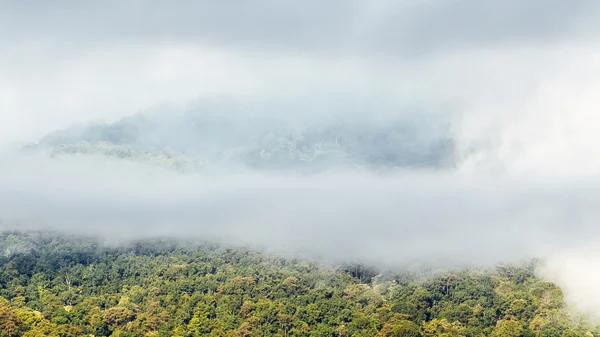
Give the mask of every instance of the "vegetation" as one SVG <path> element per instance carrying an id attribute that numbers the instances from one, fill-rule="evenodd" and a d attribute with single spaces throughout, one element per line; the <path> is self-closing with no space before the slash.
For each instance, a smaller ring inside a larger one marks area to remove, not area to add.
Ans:
<path id="1" fill-rule="evenodd" d="M 53 158 L 62 156 L 77 155 L 93 155 L 116 159 L 129 160 L 137 162 L 179 171 L 188 171 L 199 170 L 202 166 L 201 162 L 192 160 L 179 153 L 167 151 L 145 151 L 135 148 L 117 145 L 107 142 L 87 143 L 89 142 L 79 142 L 74 144 L 64 144 L 54 147 L 49 155 Z"/>
<path id="2" fill-rule="evenodd" d="M 412 121 L 399 119 L 385 123 L 364 122 L 356 124 L 339 121 L 327 123 L 321 126 L 298 124 L 272 118 L 239 119 L 230 117 L 226 114 L 200 112 L 167 118 L 156 115 L 141 114 L 124 118 L 112 124 L 78 125 L 48 134 L 37 143 L 26 146 L 26 150 L 50 149 L 54 155 L 77 154 L 94 154 L 167 166 L 181 170 L 203 169 L 211 165 L 230 164 L 261 170 L 286 169 L 317 171 L 332 167 L 358 167 L 368 169 L 425 168 L 451 167 L 454 159 L 454 144 L 447 128 L 429 121 Z"/>
<path id="3" fill-rule="evenodd" d="M 486 271 L 454 271 L 420 280 L 408 273 L 382 274 L 367 266 L 351 265 L 333 267 L 291 258 L 285 258 L 248 248 L 232 247 L 211 243 L 193 244 L 163 240 L 137 242 L 111 247 L 89 238 L 65 237 L 47 233 L 0 233 L 0 336 L 343 336 L 442 336 L 545 337 L 597 335 L 600 331 L 586 323 L 584 319 L 565 309 L 561 290 L 555 285 L 536 278 L 534 274 L 535 263 L 518 266 L 502 266 Z"/>

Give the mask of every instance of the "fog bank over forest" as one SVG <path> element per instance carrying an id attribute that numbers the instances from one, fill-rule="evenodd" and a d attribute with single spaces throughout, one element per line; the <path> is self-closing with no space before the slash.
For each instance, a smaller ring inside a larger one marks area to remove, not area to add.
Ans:
<path id="1" fill-rule="evenodd" d="M 325 3 L 315 0 L 296 5 L 268 1 L 236 7 L 202 2 L 175 5 L 110 2 L 98 4 L 59 2 L 54 6 L 8 1 L 0 4 L 0 30 L 14 32 L 0 37 L 0 160 L 0 229 L 48 229 L 103 235 L 119 240 L 159 235 L 221 239 L 309 253 L 328 260 L 355 259 L 390 265 L 418 262 L 446 265 L 486 265 L 537 256 L 548 262 L 543 274 L 564 288 L 568 298 L 589 310 L 600 312 L 600 291 L 589 285 L 600 281 L 593 269 L 600 261 L 597 199 L 599 195 L 598 116 L 600 6 L 590 1 L 506 1 L 495 3 L 471 0 L 439 1 L 336 1 Z"/>

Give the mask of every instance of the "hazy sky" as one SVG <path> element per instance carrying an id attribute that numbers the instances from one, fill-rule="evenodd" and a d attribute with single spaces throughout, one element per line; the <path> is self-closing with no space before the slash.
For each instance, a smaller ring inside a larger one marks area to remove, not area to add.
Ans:
<path id="1" fill-rule="evenodd" d="M 242 2 L 224 1 L 180 1 L 175 4 L 159 1 L 104 1 L 100 3 L 69 1 L 56 1 L 50 4 L 42 1 L 4 1 L 2 28 L 12 30 L 1 39 L 12 44 L 44 40 L 52 40 L 70 44 L 73 48 L 116 43 L 175 42 L 179 43 L 212 44 L 220 47 L 258 51 L 274 51 L 325 54 L 363 53 L 369 55 L 380 53 L 390 53 L 396 57 L 424 57 L 449 49 L 502 44 L 546 44 L 572 38 L 572 33 L 596 24 L 591 13 L 599 8 L 594 1 L 576 0 L 567 2 L 559 0 L 502 1 L 452 0 L 448 1 L 430 0 L 415 1 L 401 0 L 380 0 L 372 2 L 354 0 L 308 1 L 299 2 L 270 0 Z"/>
<path id="2" fill-rule="evenodd" d="M 234 177 L 179 176 L 170 173 L 149 171 L 142 167 L 80 159 L 50 162 L 41 158 L 10 158 L 10 164 L 0 165 L 0 211 L 6 227 L 20 226 L 15 219 L 57 228 L 110 232 L 125 235 L 168 232 L 228 236 L 281 247 L 289 245 L 334 257 L 358 255 L 393 262 L 409 257 L 426 259 L 443 256 L 451 260 L 487 263 L 539 253 L 554 262 L 547 271 L 579 305 L 600 312 L 600 292 L 589 285 L 600 283 L 600 276 L 588 272 L 600 262 L 598 248 L 583 253 L 577 248 L 592 246 L 600 239 L 598 207 L 600 160 L 598 155 L 600 122 L 600 2 L 591 0 L 408 0 L 206 1 L 0 1 L 0 130 L 0 145 L 37 140 L 48 132 L 80 122 L 112 120 L 167 103 L 173 108 L 204 97 L 271 100 L 328 98 L 343 102 L 345 97 L 363 97 L 374 109 L 384 101 L 402 111 L 408 106 L 437 107 L 450 116 L 459 160 L 458 172 L 432 174 L 414 173 L 388 178 L 351 174 L 308 178 L 259 176 L 252 172 Z M 278 109 L 272 115 L 286 115 L 286 109 Z M 372 112 L 366 105 L 363 118 Z"/>
<path id="3" fill-rule="evenodd" d="M 593 1 L 532 0 L 528 1 L 429 0 L 331 1 L 254 1 L 248 2 L 180 1 L 176 3 L 130 0 L 95 3 L 72 1 L 3 1 L 0 5 L 0 30 L 9 33 L 0 35 L 0 143 L 15 141 L 35 141 L 48 132 L 78 122 L 94 120 L 113 120 L 163 103 L 182 104 L 194 98 L 221 95 L 234 98 L 251 97 L 279 98 L 320 95 L 335 97 L 362 96 L 372 98 L 374 106 L 378 99 L 396 100 L 399 109 L 407 104 L 447 104 L 461 107 L 464 118 L 456 121 L 457 137 L 472 137 L 464 141 L 469 144 L 478 137 L 474 132 L 497 126 L 498 121 L 536 104 L 557 104 L 537 101 L 560 95 L 570 100 L 580 100 L 582 85 L 596 84 L 598 21 L 600 5 Z M 536 106 L 534 116 L 547 106 Z"/>

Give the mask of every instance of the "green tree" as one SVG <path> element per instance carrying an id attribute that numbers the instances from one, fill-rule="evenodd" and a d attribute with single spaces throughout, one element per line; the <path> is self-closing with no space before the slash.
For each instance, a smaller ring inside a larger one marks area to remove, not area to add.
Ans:
<path id="1" fill-rule="evenodd" d="M 16 313 L 5 304 L 0 304 L 0 336 L 12 337 L 21 335 L 21 323 L 16 314 Z M 2 299 L 0 297 L 0 302 Z"/>
<path id="2" fill-rule="evenodd" d="M 523 328 L 520 322 L 516 320 L 500 320 L 497 324 L 492 333 L 491 337 L 519 337 L 523 330 Z"/>

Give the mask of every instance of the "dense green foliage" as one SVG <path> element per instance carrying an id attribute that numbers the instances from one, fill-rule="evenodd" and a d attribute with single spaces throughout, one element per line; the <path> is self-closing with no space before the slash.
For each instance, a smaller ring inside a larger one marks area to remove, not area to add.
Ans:
<path id="1" fill-rule="evenodd" d="M 104 246 L 91 239 L 67 237 L 40 233 L 6 233 L 0 233 L 0 336 L 361 336 L 492 336 L 496 337 L 525 336 L 590 336 L 598 332 L 582 319 L 564 308 L 562 292 L 558 287 L 533 276 L 535 265 L 505 266 L 485 271 L 455 271 L 418 280 L 406 273 L 383 275 L 363 266 L 345 266 L 331 267 L 292 258 L 285 258 L 251 249 L 206 243 L 194 245 L 163 240 L 138 242 L 117 246 Z"/>

